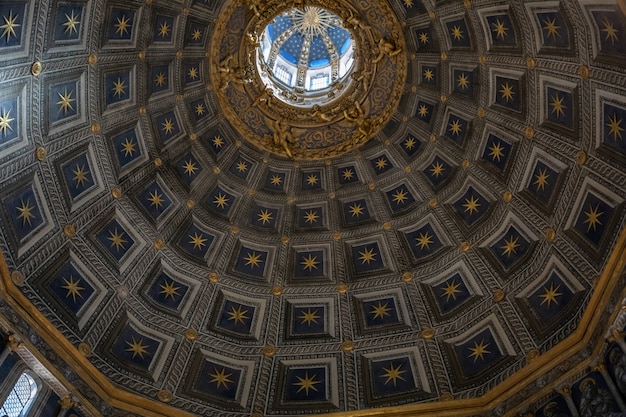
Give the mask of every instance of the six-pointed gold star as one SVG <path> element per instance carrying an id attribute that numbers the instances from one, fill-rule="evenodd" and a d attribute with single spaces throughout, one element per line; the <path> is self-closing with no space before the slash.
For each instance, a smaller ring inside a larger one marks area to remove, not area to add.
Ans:
<path id="1" fill-rule="evenodd" d="M 148 355 L 150 354 L 148 351 L 149 345 L 143 345 L 143 338 L 141 338 L 137 341 L 133 335 L 131 343 L 127 340 L 126 342 L 129 347 L 125 350 L 128 352 L 132 352 L 132 360 L 138 355 L 142 359 L 144 359 L 144 354 Z"/>
<path id="2" fill-rule="evenodd" d="M 465 209 L 464 212 L 469 212 L 470 217 L 474 212 L 478 213 L 479 211 L 479 207 L 482 205 L 479 203 L 480 199 L 475 197 L 473 195 L 468 198 L 465 199 L 465 203 L 462 205 Z"/>
<path id="3" fill-rule="evenodd" d="M 550 101 L 551 100 L 549 104 L 552 108 L 552 113 L 556 113 L 557 120 L 560 116 L 565 117 L 565 113 L 564 110 L 568 107 L 563 104 L 565 97 L 560 97 L 558 93 L 550 97 Z"/>
<path id="4" fill-rule="evenodd" d="M 540 305 L 547 303 L 547 308 L 550 308 L 551 303 L 555 303 L 558 307 L 558 299 L 556 298 L 564 294 L 558 292 L 561 286 L 560 283 L 557 287 L 552 281 L 550 288 L 544 287 L 544 293 L 539 295 L 543 300 Z"/>
<path id="5" fill-rule="evenodd" d="M 466 73 L 461 73 L 459 77 L 457 79 L 457 86 L 463 90 L 467 89 L 469 86 L 469 78 Z"/>
<path id="6" fill-rule="evenodd" d="M 247 316 L 248 311 L 247 309 L 243 309 L 243 305 L 239 305 L 235 310 L 235 305 L 231 305 L 231 311 L 227 312 L 228 316 L 229 314 L 228 320 L 230 321 L 234 321 L 235 326 L 239 323 L 240 323 L 245 326 L 245 320 L 247 320 L 251 317 Z"/>
<path id="7" fill-rule="evenodd" d="M 167 37 L 169 35 L 170 29 L 170 28 L 167 22 L 162 22 L 159 28 L 159 36 L 163 38 Z"/>
<path id="8" fill-rule="evenodd" d="M 170 282 L 169 282 L 165 279 L 163 284 L 159 284 L 161 289 L 160 294 L 163 294 L 165 300 L 167 300 L 169 296 L 173 300 L 177 299 L 175 297 L 181 295 L 177 292 L 181 287 L 174 285 L 176 284 L 174 280 Z"/>
<path id="9" fill-rule="evenodd" d="M 124 239 L 125 233 L 123 232 L 119 232 L 116 226 L 113 233 L 113 231 L 109 231 L 109 235 L 111 235 L 106 239 L 111 242 L 111 246 L 109 247 L 115 247 L 116 251 L 118 252 L 121 250 L 125 250 L 126 248 L 124 244 L 129 242 L 128 241 Z"/>
<path id="10" fill-rule="evenodd" d="M 148 200 L 151 204 L 150 203 L 150 207 L 154 206 L 157 210 L 160 209 L 164 202 L 163 196 L 164 195 L 160 193 L 155 189 L 154 191 L 150 191 L 149 194 Z"/>
<path id="11" fill-rule="evenodd" d="M 13 109 L 9 109 L 8 111 L 3 108 L 2 110 L 2 114 L 0 116 L 0 132 L 2 133 L 2 137 L 6 137 L 7 135 L 7 129 L 11 131 L 13 131 L 13 129 L 10 123 L 16 119 L 10 117 L 11 111 Z"/>
<path id="12" fill-rule="evenodd" d="M 353 217 L 358 217 L 364 213 L 364 207 L 362 207 L 360 203 L 356 203 L 348 207 L 350 208 L 349 212 L 352 216 Z"/>
<path id="13" fill-rule="evenodd" d="M 186 160 L 183 166 L 185 174 L 186 174 L 190 176 L 196 175 L 195 174 L 198 169 L 195 162 L 194 163 L 191 159 L 187 161 Z"/>
<path id="14" fill-rule="evenodd" d="M 461 282 L 457 283 L 456 282 L 455 278 L 451 281 L 446 281 L 442 287 L 439 288 L 444 292 L 441 295 L 441 297 L 446 297 L 446 302 L 449 302 L 450 298 L 451 298 L 456 301 L 456 294 L 463 292 L 458 288 L 461 286 Z"/>
<path id="15" fill-rule="evenodd" d="M 608 116 L 609 123 L 605 125 L 610 128 L 608 135 L 613 137 L 613 141 L 616 142 L 619 136 L 620 142 L 622 139 L 622 132 L 625 129 L 620 126 L 623 121 L 623 117 L 618 120 L 616 113 L 613 113 L 613 116 Z M 0 130 L 2 127 L 2 120 L 0 117 Z"/>
<path id="16" fill-rule="evenodd" d="M 133 156 L 135 151 L 136 151 L 135 144 L 132 138 L 125 138 L 125 140 L 123 144 L 122 145 L 121 152 L 124 152 L 124 156 L 126 157 L 130 156 L 132 157 Z"/>
<path id="17" fill-rule="evenodd" d="M 16 218 L 22 220 L 22 226 L 25 226 L 27 222 L 29 226 L 32 226 L 32 219 L 35 219 L 36 217 L 32 212 L 36 207 L 30 205 L 30 199 L 27 199 L 25 203 L 22 198 L 20 201 L 20 206 L 15 207 L 20 213 Z"/>
<path id="18" fill-rule="evenodd" d="M 323 382 L 315 380 L 316 374 L 310 377 L 309 378 L 308 372 L 305 372 L 305 377 L 295 376 L 299 380 L 293 383 L 294 386 L 300 387 L 297 392 L 298 393 L 304 390 L 307 397 L 309 396 L 309 390 L 318 391 L 318 389 L 314 386 Z"/>
<path id="19" fill-rule="evenodd" d="M 261 254 L 258 254 L 254 251 L 250 252 L 252 253 L 248 252 L 246 257 L 242 258 L 246 261 L 246 266 L 250 266 L 250 268 L 260 267 L 263 262 L 261 258 Z"/>
<path id="20" fill-rule="evenodd" d="M 314 269 L 318 269 L 317 265 L 321 262 L 317 261 L 317 256 L 313 256 L 312 254 L 308 254 L 308 255 L 303 257 L 301 262 L 300 263 L 302 266 L 304 270 L 308 270 L 311 271 Z"/>
<path id="21" fill-rule="evenodd" d="M 550 176 L 551 175 L 547 173 L 547 168 L 545 169 L 539 169 L 539 171 L 537 175 L 535 175 L 535 180 L 532 185 L 536 185 L 536 189 L 537 191 L 541 190 L 541 191 L 545 190 L 545 187 L 550 184 L 547 180 Z"/>
<path id="22" fill-rule="evenodd" d="M 207 240 L 202 233 L 195 232 L 193 236 L 189 234 L 189 238 L 191 239 L 188 243 L 193 245 L 193 250 L 197 249 L 199 250 L 206 246 L 206 242 Z"/>
<path id="23" fill-rule="evenodd" d="M 86 288 L 80 286 L 81 278 L 75 281 L 71 273 L 69 279 L 63 278 L 65 285 L 62 285 L 61 288 L 67 290 L 66 297 L 67 298 L 71 296 L 75 304 L 76 302 L 76 297 L 84 298 L 81 292 Z"/>
<path id="24" fill-rule="evenodd" d="M 504 40 L 508 34 L 507 32 L 510 28 L 506 27 L 505 23 L 500 21 L 499 19 L 496 19 L 496 23 L 492 23 L 492 30 L 496 35 L 496 39 L 502 38 L 502 40 Z"/>
<path id="25" fill-rule="evenodd" d="M 270 223 L 273 219 L 272 214 L 269 209 L 265 209 L 267 210 L 261 210 L 261 211 L 258 215 L 258 221 L 264 224 Z"/>
<path id="26" fill-rule="evenodd" d="M 374 315 L 373 320 L 375 320 L 379 318 L 382 320 L 387 316 L 391 316 L 390 310 L 391 312 L 394 308 L 389 307 L 389 302 L 387 302 L 383 304 L 382 301 L 378 301 L 377 305 L 373 305 L 371 306 L 372 308 L 369 313 L 370 314 Z"/>
<path id="27" fill-rule="evenodd" d="M 76 184 L 75 188 L 77 189 L 80 187 L 85 187 L 85 182 L 86 182 L 90 181 L 88 177 L 89 172 L 90 171 L 85 168 L 85 164 L 81 166 L 77 164 L 75 170 L 71 170 L 74 175 L 73 180 Z"/>
<path id="28" fill-rule="evenodd" d="M 173 133 L 175 126 L 175 124 L 172 119 L 168 118 L 166 118 L 164 122 L 162 124 L 162 129 L 165 134 L 168 135 Z"/>
<path id="29" fill-rule="evenodd" d="M 376 257 L 377 255 L 373 248 L 365 248 L 364 251 L 360 251 L 358 252 L 360 256 L 359 259 L 360 260 L 362 264 L 366 264 L 370 265 L 372 261 L 373 262 L 377 261 Z"/>
<path id="30" fill-rule="evenodd" d="M 501 84 L 501 88 L 498 93 L 501 93 L 501 98 L 505 100 L 507 103 L 511 100 L 513 100 L 513 96 L 515 95 L 514 88 L 515 87 L 511 86 L 508 82 L 503 83 L 505 84 Z"/>
<path id="31" fill-rule="evenodd" d="M 421 250 L 428 249 L 430 245 L 434 243 L 433 239 L 432 241 L 433 236 L 427 231 L 425 232 L 420 232 L 419 236 L 415 238 L 417 243 L 416 244 Z"/>
<path id="32" fill-rule="evenodd" d="M 1 38 L 6 36 L 6 42 L 9 43 L 11 36 L 17 38 L 16 29 L 22 25 L 15 22 L 20 14 L 13 16 L 13 11 L 11 8 L 8 16 L 3 15 L 4 24 L 0 26 L 3 31 L 0 37 Z"/>
<path id="33" fill-rule="evenodd" d="M 461 123 L 459 119 L 455 119 L 450 125 L 449 123 L 449 131 L 453 133 L 451 134 L 457 136 L 462 132 L 461 126 Z"/>
<path id="34" fill-rule="evenodd" d="M 117 18 L 117 23 L 113 25 L 116 29 L 116 30 L 115 34 L 121 36 L 119 37 L 123 37 L 124 35 L 129 33 L 129 28 L 131 28 L 133 24 L 130 24 L 130 18 L 128 18 L 124 15 L 123 14 L 121 18 Z"/>
<path id="35" fill-rule="evenodd" d="M 64 93 L 63 94 L 59 93 L 61 92 L 57 93 L 60 99 L 56 104 L 59 105 L 59 112 L 63 111 L 64 115 L 65 114 L 69 111 L 73 111 L 74 109 L 71 103 L 77 100 L 72 98 L 73 90 L 67 91 L 67 89 L 64 89 Z"/>
<path id="36" fill-rule="evenodd" d="M 212 377 L 210 383 L 215 383 L 218 390 L 222 385 L 225 389 L 229 389 L 228 384 L 233 383 L 233 381 L 229 378 L 234 374 L 230 373 L 227 374 L 223 366 L 220 372 L 214 367 L 214 373 L 209 373 L 209 376 Z"/>
<path id="37" fill-rule="evenodd" d="M 407 370 L 402 370 L 402 364 L 398 364 L 398 366 L 394 367 L 392 361 L 389 368 L 382 367 L 385 372 L 384 374 L 380 375 L 382 378 L 386 378 L 384 385 L 387 385 L 388 383 L 393 381 L 394 388 L 397 385 L 398 378 L 399 379 L 405 382 L 405 378 L 401 375 L 407 372 Z"/>
<path id="38" fill-rule="evenodd" d="M 508 240 L 506 239 L 504 240 L 505 244 L 499 248 L 503 249 L 502 256 L 507 256 L 507 258 L 509 258 L 511 254 L 517 254 L 517 248 L 522 245 L 518 243 L 519 239 L 519 236 L 515 237 L 516 236 L 511 235 Z"/>
<path id="39" fill-rule="evenodd" d="M 584 214 L 586 217 L 583 224 L 588 224 L 587 231 L 589 231 L 593 228 L 594 231 L 596 231 L 596 227 L 603 225 L 599 218 L 605 213 L 600 211 L 599 204 L 594 207 L 590 203 L 589 207 L 589 211 L 585 211 Z"/>
<path id="40" fill-rule="evenodd" d="M 312 223 L 310 224 L 316 223 L 319 216 L 315 210 L 312 209 L 308 211 L 304 214 L 305 223 Z"/>
<path id="41" fill-rule="evenodd" d="M 78 34 L 77 30 L 77 26 L 81 23 L 77 20 L 80 15 L 75 15 L 75 11 L 71 10 L 71 15 L 65 14 L 66 21 L 62 24 L 65 28 L 64 33 L 69 33 L 70 37 L 73 32 Z"/>
<path id="42" fill-rule="evenodd" d="M 556 38 L 561 36 L 560 35 L 558 29 L 562 28 L 556 24 L 556 17 L 552 19 L 548 18 L 546 18 L 543 22 L 544 24 L 543 29 L 546 30 L 547 34 L 547 38 L 551 37 L 556 40 Z"/>
<path id="43" fill-rule="evenodd" d="M 322 318 L 318 315 L 317 314 L 317 310 L 313 310 L 312 312 L 310 307 L 309 307 L 306 312 L 302 311 L 302 314 L 297 318 L 302 320 L 301 324 L 307 324 L 308 327 L 310 327 L 312 323 L 318 324 L 317 319 Z"/>
<path id="44" fill-rule="evenodd" d="M 470 347 L 468 348 L 471 352 L 469 356 L 467 357 L 472 358 L 473 356 L 475 362 L 479 359 L 484 360 L 484 355 L 486 354 L 490 354 L 491 352 L 486 348 L 488 348 L 490 344 L 485 342 L 483 338 L 479 344 L 475 340 L 474 343 L 474 347 Z"/>
<path id="45" fill-rule="evenodd" d="M 223 209 L 227 206 L 229 205 L 228 202 L 229 200 L 226 195 L 219 193 L 218 194 L 213 202 L 218 208 Z"/>
<path id="46" fill-rule="evenodd" d="M 499 141 L 498 142 L 494 141 L 489 148 L 490 154 L 489 152 L 489 156 L 493 159 L 492 160 L 500 162 L 502 157 L 504 156 L 504 149 Z"/>

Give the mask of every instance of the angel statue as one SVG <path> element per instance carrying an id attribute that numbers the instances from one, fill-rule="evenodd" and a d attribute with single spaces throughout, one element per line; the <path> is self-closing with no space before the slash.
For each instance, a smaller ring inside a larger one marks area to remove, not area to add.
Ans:
<path id="1" fill-rule="evenodd" d="M 371 125 L 370 121 L 366 119 L 364 111 L 358 102 L 355 102 L 353 107 L 349 109 L 344 110 L 344 116 L 346 120 L 357 125 L 358 132 L 363 136 L 367 137 L 370 133 L 371 129 Z M 355 135 L 353 139 L 353 144 L 357 143 L 359 139 L 358 135 Z"/>
<path id="2" fill-rule="evenodd" d="M 378 56 L 371 62 L 376 63 L 381 61 L 385 56 L 394 57 L 402 52 L 402 48 L 397 48 L 390 42 L 381 37 L 378 42 Z"/>
<path id="3" fill-rule="evenodd" d="M 276 121 L 272 122 L 272 126 L 274 130 L 273 142 L 275 146 L 282 147 L 289 158 L 293 158 L 290 146 L 296 143 L 297 141 L 293 135 L 290 126 L 286 120 L 279 117 Z"/>

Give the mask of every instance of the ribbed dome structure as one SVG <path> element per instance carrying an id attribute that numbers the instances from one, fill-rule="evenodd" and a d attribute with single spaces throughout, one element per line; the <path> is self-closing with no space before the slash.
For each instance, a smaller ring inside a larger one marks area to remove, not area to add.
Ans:
<path id="1" fill-rule="evenodd" d="M 13 0 L 0 2 L 0 334 L 22 342 L 6 360 L 27 360 L 53 392 L 74 398 L 68 413 L 81 417 L 294 416 L 331 413 L 335 416 L 384 415 L 506 416 L 624 412 L 626 390 L 620 369 L 626 357 L 624 291 L 626 248 L 626 18 L 613 0 L 522 1 L 384 0 L 255 1 L 251 0 Z M 308 74 L 330 69 L 323 89 L 306 81 Z M 281 78 L 278 63 L 297 72 L 291 82 Z M 320 94 L 299 107 L 300 95 Z"/>

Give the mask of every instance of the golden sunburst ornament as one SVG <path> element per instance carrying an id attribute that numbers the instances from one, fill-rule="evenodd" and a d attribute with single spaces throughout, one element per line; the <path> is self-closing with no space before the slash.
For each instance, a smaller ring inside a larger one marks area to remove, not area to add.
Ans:
<path id="1" fill-rule="evenodd" d="M 310 307 L 309 307 L 306 312 L 302 311 L 302 314 L 297 318 L 302 320 L 300 324 L 307 324 L 308 327 L 310 327 L 312 323 L 318 324 L 317 318 L 318 319 L 322 317 L 318 315 L 317 314 L 317 310 L 313 310 L 312 312 Z"/>
<path id="2" fill-rule="evenodd" d="M 10 117 L 11 112 L 12 108 L 7 111 L 8 110 L 2 109 L 2 115 L 0 115 L 0 132 L 2 133 L 2 137 L 6 137 L 7 135 L 7 128 L 9 131 L 13 131 L 13 129 L 10 123 L 16 119 Z"/>
<path id="3" fill-rule="evenodd" d="M 386 378 L 384 385 L 387 385 L 388 383 L 393 381 L 394 388 L 397 384 L 398 379 L 404 381 L 406 379 L 401 375 L 407 372 L 407 370 L 402 370 L 402 364 L 398 364 L 395 368 L 391 362 L 389 368 L 382 368 L 386 372 L 380 376 L 383 378 Z"/>
<path id="4" fill-rule="evenodd" d="M 468 357 L 473 358 L 475 363 L 478 359 L 484 360 L 484 355 L 492 353 L 487 349 L 491 343 L 486 343 L 483 338 L 480 343 L 474 341 L 474 346 L 468 348 L 471 353 Z"/>
<path id="5" fill-rule="evenodd" d="M 306 212 L 304 217 L 305 221 L 305 223 L 310 223 L 312 224 L 316 222 L 319 217 L 317 214 L 317 212 L 313 210 L 310 210 Z"/>
<path id="6" fill-rule="evenodd" d="M 383 304 L 380 300 L 376 305 L 372 305 L 372 308 L 369 313 L 373 315 L 374 315 L 373 320 L 375 320 L 378 318 L 383 319 L 387 316 L 391 316 L 390 311 L 393 310 L 390 306 L 389 308 L 389 303 L 387 302 Z"/>
<path id="7" fill-rule="evenodd" d="M 193 245 L 193 249 L 202 249 L 202 247 L 206 246 L 207 237 L 205 239 L 202 233 L 197 233 L 196 231 L 193 236 L 189 234 L 189 238 L 191 239 L 188 243 Z"/>
<path id="8" fill-rule="evenodd" d="M 115 34 L 120 36 L 121 37 L 129 33 L 128 29 L 132 27 L 132 24 L 130 24 L 130 18 L 127 18 L 124 14 L 121 18 L 117 18 L 117 23 L 113 26 L 115 26 L 116 30 Z"/>
<path id="9" fill-rule="evenodd" d="M 500 162 L 502 157 L 504 156 L 504 149 L 501 144 L 500 142 L 493 142 L 489 150 L 490 151 L 489 155 L 492 159 L 492 160 Z"/>
<path id="10" fill-rule="evenodd" d="M 76 303 L 76 297 L 84 298 L 81 292 L 86 288 L 80 286 L 81 278 L 75 281 L 71 273 L 69 279 L 63 278 L 65 285 L 60 287 L 67 290 L 66 298 L 72 297 L 74 303 Z"/>
<path id="11" fill-rule="evenodd" d="M 234 374 L 230 373 L 227 374 L 225 369 L 223 366 L 220 372 L 214 367 L 214 373 L 208 375 L 212 378 L 210 383 L 215 383 L 218 390 L 222 385 L 226 389 L 228 389 L 228 384 L 234 382 L 229 378 Z"/>
<path id="12" fill-rule="evenodd" d="M 4 24 L 0 26 L 3 31 L 0 37 L 1 38 L 6 36 L 6 42 L 9 43 L 11 36 L 17 38 L 16 29 L 22 25 L 15 23 L 20 14 L 13 16 L 13 10 L 11 9 L 8 16 L 3 16 Z"/>
<path id="13" fill-rule="evenodd" d="M 358 252 L 360 256 L 359 259 L 363 265 L 367 263 L 368 265 L 372 262 L 376 262 L 376 258 L 377 254 L 374 250 L 373 248 L 365 248 L 364 252 L 363 250 Z"/>
<path id="14" fill-rule="evenodd" d="M 318 265 L 321 262 L 317 261 L 317 256 L 314 256 L 310 254 L 308 254 L 308 255 L 302 258 L 303 259 L 300 263 L 302 266 L 304 270 L 314 271 L 312 270 L 314 269 L 318 269 Z"/>
<path id="15" fill-rule="evenodd" d="M 79 15 L 75 15 L 75 11 L 71 10 L 71 15 L 65 14 L 66 22 L 64 22 L 62 26 L 66 27 L 65 28 L 64 33 L 69 33 L 70 37 L 71 36 L 73 32 L 78 34 L 77 30 L 77 26 L 81 23 L 80 22 L 77 18 L 81 16 Z"/>
<path id="16" fill-rule="evenodd" d="M 293 26 L 297 31 L 306 36 L 319 36 L 325 33 L 329 29 L 333 27 L 333 15 L 325 10 L 317 7 L 309 6 L 305 6 L 304 9 L 294 8 L 292 18 L 293 22 Z"/>

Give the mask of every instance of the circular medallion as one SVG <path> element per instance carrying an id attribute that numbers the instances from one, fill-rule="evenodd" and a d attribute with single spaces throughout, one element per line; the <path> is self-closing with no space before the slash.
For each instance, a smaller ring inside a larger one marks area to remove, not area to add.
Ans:
<path id="1" fill-rule="evenodd" d="M 406 50 L 402 29 L 389 5 L 385 1 L 329 0 L 313 2 L 304 6 L 289 6 L 281 1 L 240 0 L 227 3 L 217 20 L 210 55 L 216 57 L 212 69 L 212 88 L 227 120 L 250 144 L 279 156 L 295 159 L 325 159 L 345 153 L 363 144 L 380 131 L 393 116 L 403 91 L 407 71 Z"/>

